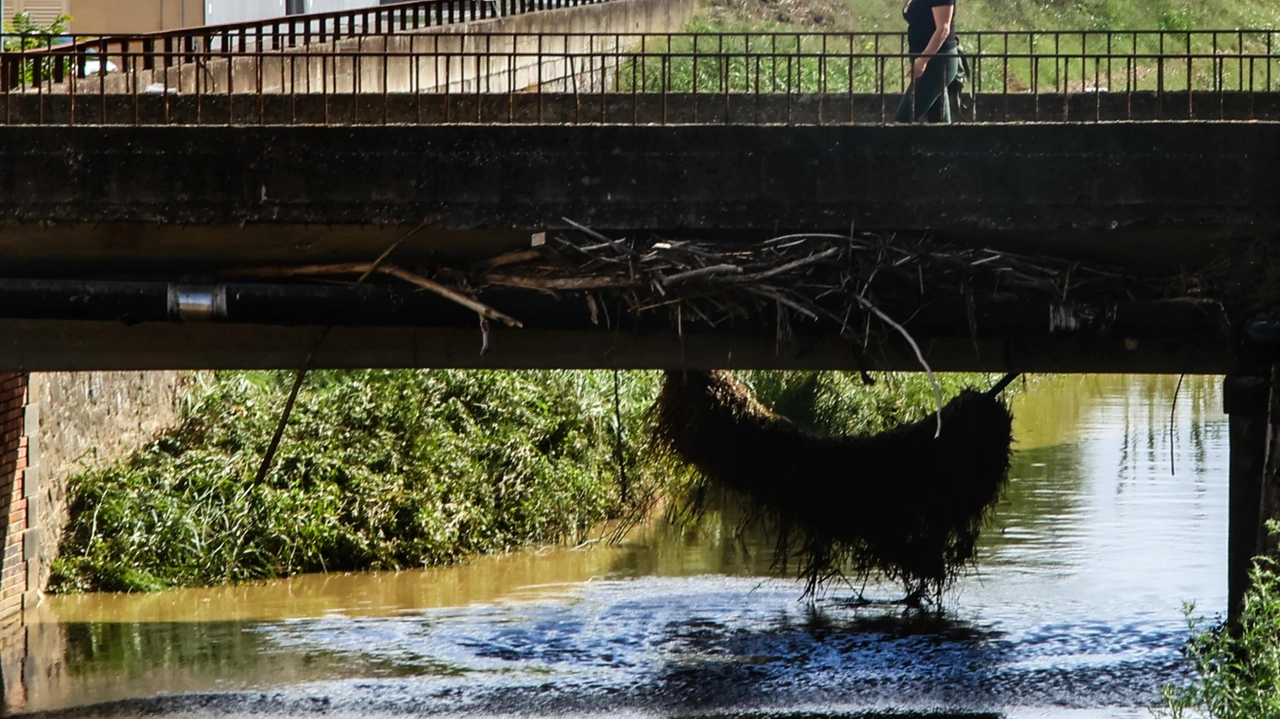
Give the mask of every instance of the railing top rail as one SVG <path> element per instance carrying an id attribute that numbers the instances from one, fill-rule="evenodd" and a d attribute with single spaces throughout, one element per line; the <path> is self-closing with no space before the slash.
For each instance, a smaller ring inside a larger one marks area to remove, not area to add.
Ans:
<path id="1" fill-rule="evenodd" d="M 244 55 L 256 51 L 259 41 L 302 38 L 329 40 L 355 37 L 378 38 L 405 34 L 395 30 L 395 18 L 410 12 L 450 10 L 448 18 L 442 14 L 430 27 L 461 24 L 486 16 L 484 11 L 466 13 L 465 9 L 499 0 L 413 0 L 406 2 L 345 11 L 284 16 L 251 22 L 206 26 L 150 33 L 79 35 L 0 34 L 0 56 L 11 54 L 123 54 L 139 47 L 158 56 L 172 47 L 188 51 L 210 49 L 213 41 L 230 40 L 217 50 L 222 55 Z M 1225 36 L 1253 41 L 1263 38 L 1269 54 L 1280 53 L 1280 28 L 1246 28 L 1242 29 L 1159 30 L 1153 29 L 1126 30 L 1056 29 L 1034 30 L 958 30 L 960 38 L 978 39 L 979 47 L 967 46 L 970 55 L 979 49 L 982 39 L 995 38 L 1008 42 L 1044 38 L 1079 38 L 1087 48 L 1089 38 L 1160 38 L 1162 49 L 1166 38 L 1185 42 L 1185 51 L 1176 46 L 1162 50 L 1164 56 L 1186 58 L 1193 39 L 1213 39 L 1215 50 L 1221 50 L 1216 41 Z M 477 41 L 496 38 L 624 38 L 657 41 L 664 39 L 742 39 L 749 42 L 769 41 L 840 40 L 871 39 L 877 43 L 887 38 L 905 43 L 905 31 L 763 31 L 634 33 L 554 32 L 497 32 L 483 31 L 466 33 L 467 37 Z M 597 4 L 613 0 L 509 0 L 504 7 L 517 9 L 530 6 L 529 12 L 574 4 Z M 1 49 L 12 44 L 37 43 L 32 47 L 9 50 Z M 368 21 L 374 16 L 385 16 L 388 22 Z M 1243 40 L 1233 56 L 1239 56 L 1245 49 Z M 1052 52 L 1035 50 L 1037 56 L 1050 56 Z M 322 25 L 330 21 L 338 22 L 332 28 Z M 461 8 L 465 11 L 455 17 L 454 10 Z M 200 46 L 192 45 L 195 40 L 206 41 Z M 495 11 L 487 17 L 499 17 Z M 344 27 L 341 20 L 351 20 Z"/>
<path id="2" fill-rule="evenodd" d="M 200 38 L 228 33 L 263 30 L 264 37 L 288 33 L 277 28 L 336 19 L 341 20 L 380 14 L 393 15 L 405 10 L 435 8 L 445 5 L 456 4 L 459 0 L 414 0 L 410 2 L 352 10 L 302 15 L 290 15 L 234 24 L 197 26 L 188 28 L 141 33 L 70 33 L 48 34 L 0 32 L 0 40 L 35 40 L 46 46 L 60 47 L 77 42 L 114 42 L 183 37 Z M 907 37 L 904 30 L 819 30 L 678 31 L 661 33 L 568 31 L 560 32 L 488 32 L 483 30 L 467 34 L 478 36 L 522 36 L 545 35 L 582 37 L 589 36 L 638 36 L 643 35 L 723 37 Z M 1143 29 L 1125 30 L 1061 29 L 1011 30 L 987 29 L 957 29 L 958 36 L 996 35 L 1014 37 L 1055 36 L 1162 36 L 1178 38 L 1235 35 L 1255 36 L 1280 35 L 1280 28 L 1241 28 L 1174 30 Z M 392 30 L 372 30 L 360 34 L 371 36 L 388 36 L 402 34 Z M 609 0 L 575 0 L 580 3 L 593 4 Z M 490 0 L 460 0 L 464 3 L 492 2 Z"/>
<path id="3" fill-rule="evenodd" d="M 349 59 L 372 60 L 384 58 L 419 59 L 437 57 L 464 58 L 596 58 L 607 57 L 611 59 L 696 58 L 702 59 L 760 57 L 815 59 L 910 59 L 915 56 L 908 52 L 849 50 L 830 49 L 826 51 L 806 49 L 771 48 L 751 49 L 669 49 L 661 48 L 637 49 L 603 48 L 594 50 L 577 48 L 547 50 L 527 49 L 506 49 L 494 51 L 482 49 L 441 49 L 424 48 L 417 50 L 381 50 L 372 53 L 355 50 L 299 50 L 290 52 L 283 58 L 290 61 L 314 59 Z M 1228 56 L 1210 52 L 1189 52 L 1172 55 L 1153 52 L 1137 52 L 1118 50 L 1110 52 L 1037 52 L 988 50 L 972 56 L 987 59 L 1067 60 L 1082 61 L 1132 59 L 1137 60 L 1223 60 L 1228 58 L 1233 62 L 1253 59 L 1280 62 L 1280 53 L 1242 52 Z M 228 55 L 218 50 L 205 51 L 176 51 L 170 52 L 124 51 L 111 54 L 111 59 L 172 59 L 183 58 L 187 61 L 225 59 Z M 237 52 L 234 57 L 250 59 L 281 58 L 281 54 L 268 50 Z M 37 50 L 3 53 L 18 59 L 38 56 Z"/>

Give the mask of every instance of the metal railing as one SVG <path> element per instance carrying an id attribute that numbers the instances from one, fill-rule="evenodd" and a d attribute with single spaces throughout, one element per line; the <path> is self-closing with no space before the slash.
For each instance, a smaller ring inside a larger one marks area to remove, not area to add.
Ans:
<path id="1" fill-rule="evenodd" d="M 31 84 L 46 81 L 60 82 L 72 67 L 80 70 L 99 62 L 103 67 L 114 58 L 140 58 L 148 67 L 160 59 L 182 53 L 193 54 L 213 52 L 232 54 L 303 47 L 315 43 L 333 43 L 344 40 L 418 31 L 430 28 L 550 10 L 599 4 L 612 0 L 413 0 L 404 2 L 350 10 L 276 17 L 257 21 L 205 26 L 138 34 L 26 34 L 0 33 L 0 88 L 12 88 L 25 79 Z"/>
<path id="2" fill-rule="evenodd" d="M 3 94 L 0 121 L 9 124 L 137 123 L 142 124 L 333 124 L 467 122 L 679 123 L 684 122 L 816 123 L 889 121 L 908 82 L 909 57 L 900 33 L 555 34 L 488 33 L 408 35 L 367 34 L 322 50 L 307 46 L 285 51 L 130 51 L 114 54 L 117 72 L 90 74 L 84 57 L 72 56 L 60 76 L 45 68 L 39 82 L 22 80 Z M 1193 33 L 971 33 L 964 36 L 975 91 L 960 118 L 971 121 L 1228 120 L 1280 120 L 1280 48 L 1275 31 L 1226 31 Z"/>

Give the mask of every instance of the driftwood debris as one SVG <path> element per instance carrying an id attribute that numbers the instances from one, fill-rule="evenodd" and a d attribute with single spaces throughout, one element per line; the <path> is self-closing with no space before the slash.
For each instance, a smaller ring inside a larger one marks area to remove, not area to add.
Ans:
<path id="1" fill-rule="evenodd" d="M 1225 266 L 1212 266 L 1198 272 L 1142 277 L 1113 268 L 948 244 L 928 238 L 867 233 L 786 235 L 755 243 L 614 239 L 575 224 L 579 229 L 549 236 L 547 244 L 464 266 L 441 265 L 417 267 L 380 262 L 243 268 L 224 272 L 224 276 L 262 279 L 375 274 L 417 286 L 476 312 L 481 318 L 520 328 L 521 320 L 486 304 L 481 298 L 489 288 L 514 288 L 554 295 L 585 295 L 593 308 L 603 299 L 632 313 L 669 312 L 673 326 L 682 330 L 687 322 L 714 327 L 737 322 L 773 323 L 782 342 L 796 322 L 821 322 L 835 329 L 852 343 L 866 345 L 873 335 L 906 332 L 889 321 L 888 309 L 943 297 L 971 303 L 1016 300 L 1114 302 L 1119 299 L 1170 299 L 1212 302 L 1212 286 Z M 607 316 L 592 318 L 607 323 Z"/>

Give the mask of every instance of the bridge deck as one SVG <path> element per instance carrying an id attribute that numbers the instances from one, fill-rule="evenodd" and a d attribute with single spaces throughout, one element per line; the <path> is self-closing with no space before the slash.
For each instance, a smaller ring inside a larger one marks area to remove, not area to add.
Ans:
<path id="1" fill-rule="evenodd" d="M 592 312 L 563 298 L 547 308 L 524 296 L 506 311 L 527 320 L 525 329 L 479 328 L 474 314 L 420 304 L 413 293 L 370 299 L 349 288 L 301 301 L 299 286 L 268 282 L 235 296 L 261 298 L 211 323 L 181 322 L 166 298 L 190 285 L 214 286 L 229 267 L 370 261 L 396 242 L 395 261 L 412 267 L 471 262 L 519 249 L 580 223 L 613 237 L 699 238 L 750 244 L 787 231 L 929 233 L 949 241 L 1145 270 L 1198 267 L 1252 241 L 1273 241 L 1280 222 L 1280 62 L 1269 34 L 1189 34 L 1168 54 L 1151 54 L 1152 42 L 1173 43 L 1168 34 L 1057 36 L 1053 53 L 1040 52 L 1034 35 L 1009 35 L 996 48 L 976 34 L 968 123 L 948 128 L 888 124 L 903 83 L 901 37 L 858 35 L 491 35 L 367 35 L 352 48 L 119 47 L 120 74 L 83 76 L 83 48 L 8 59 L 23 73 L 0 94 L 8 141 L 0 150 L 0 250 L 7 262 L 0 284 L 0 369 L 48 369 L 297 366 L 322 326 L 337 325 L 317 357 L 317 366 L 674 367 L 916 368 L 914 353 L 893 337 L 854 348 L 829 328 L 803 328 L 785 338 L 760 325 L 712 330 L 597 321 Z M 937 322 L 938 307 L 899 307 L 936 369 L 1224 372 L 1249 359 L 1226 316 L 1157 305 L 1120 308 L 1126 297 L 1085 307 L 1022 304 L 1015 308 L 968 308 L 984 317 L 984 334 L 970 337 L 971 322 Z M 101 297 L 89 291 L 94 281 L 111 285 Z M 151 298 L 140 311 L 127 298 Z"/>

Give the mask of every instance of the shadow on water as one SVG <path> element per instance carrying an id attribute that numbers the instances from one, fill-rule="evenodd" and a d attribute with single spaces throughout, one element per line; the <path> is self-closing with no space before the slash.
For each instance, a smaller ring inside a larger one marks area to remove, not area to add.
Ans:
<path id="1" fill-rule="evenodd" d="M 714 622 L 673 624 L 662 629 L 663 641 L 685 660 L 671 663 L 656 674 L 652 688 L 656 696 L 679 697 L 684 705 L 711 709 L 724 706 L 728 697 L 737 707 L 786 707 L 824 695 L 848 701 L 873 702 L 907 687 L 914 688 L 908 705 L 930 699 L 923 690 L 930 684 L 948 685 L 951 693 L 979 692 L 992 681 L 988 668 L 1005 664 L 1008 658 L 996 632 L 931 611 L 864 617 L 839 615 L 848 609 L 837 604 L 831 607 L 811 607 L 801 616 L 782 617 L 766 631 L 752 631 Z"/>

